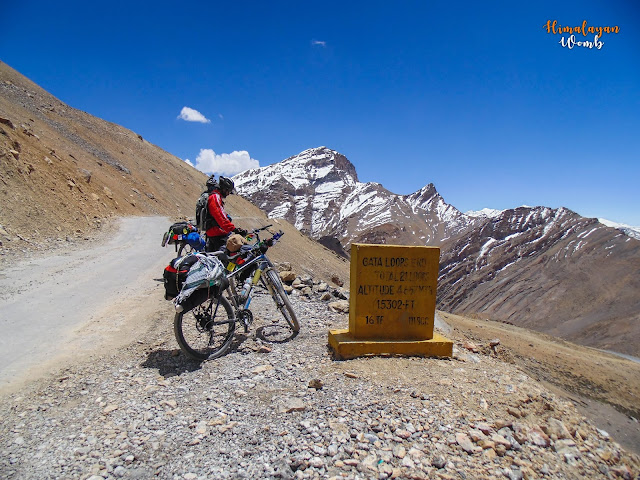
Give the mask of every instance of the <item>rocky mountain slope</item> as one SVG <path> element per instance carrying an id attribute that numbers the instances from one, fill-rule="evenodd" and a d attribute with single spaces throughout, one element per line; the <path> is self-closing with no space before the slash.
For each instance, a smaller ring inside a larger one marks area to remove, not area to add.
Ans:
<path id="1" fill-rule="evenodd" d="M 348 250 L 351 242 L 441 246 L 441 267 L 438 306 L 444 310 L 492 318 L 556 335 L 584 344 L 640 356 L 640 242 L 622 230 L 609 227 L 595 219 L 587 219 L 564 208 L 524 207 L 502 211 L 484 211 L 465 214 L 445 202 L 432 183 L 411 195 L 398 195 L 388 191 L 380 183 L 359 183 L 354 166 L 341 154 L 324 146 L 305 151 L 276 164 L 244 172 L 234 177 L 240 192 L 274 217 L 285 218 L 313 238 L 341 242 L 333 248 Z"/>
<path id="2" fill-rule="evenodd" d="M 480 228 L 445 244 L 441 258 L 439 302 L 451 310 L 477 313 L 486 318 L 498 319 L 548 333 L 583 344 L 638 355 L 638 341 L 640 334 L 640 243 L 615 229 L 605 227 L 596 220 L 584 218 L 566 209 L 532 208 L 523 207 L 506 211 L 486 223 Z"/>
<path id="3" fill-rule="evenodd" d="M 0 205 L 0 241 L 3 250 L 36 249 L 87 235 L 102 226 L 105 219 L 115 215 L 146 215 L 193 216 L 194 203 L 206 180 L 206 176 L 179 159 L 146 141 L 136 133 L 66 105 L 0 61 L 0 193 L 3 199 Z"/>
<path id="4" fill-rule="evenodd" d="M 0 263 L 13 261 L 16 254 L 31 255 L 54 248 L 67 249 L 71 243 L 90 241 L 109 234 L 109 219 L 120 216 L 162 215 L 175 219 L 194 218 L 196 201 L 204 187 L 206 175 L 127 129 L 68 106 L 5 64 L 0 61 L 0 194 Z M 318 276 L 328 281 L 335 276 L 348 284 L 348 265 L 314 241 L 302 235 L 284 220 L 275 226 L 284 230 L 286 235 L 274 253 L 276 261 L 293 261 L 302 272 L 319 272 Z M 227 209 L 239 226 L 253 228 L 271 223 L 264 213 L 242 197 L 232 195 L 227 200 Z M 170 246 L 166 254 L 171 258 Z"/>
<path id="5" fill-rule="evenodd" d="M 234 177 L 238 192 L 267 212 L 269 216 L 286 219 L 303 232 L 316 239 L 327 237 L 336 238 L 347 250 L 351 242 L 380 243 L 407 243 L 413 240 L 428 245 L 436 244 L 467 230 L 476 223 L 474 219 L 463 214 L 443 200 L 432 184 L 413 194 L 404 196 L 387 191 L 380 183 L 359 183 L 354 166 L 342 154 L 325 147 L 310 149 L 273 165 L 246 171 Z"/>

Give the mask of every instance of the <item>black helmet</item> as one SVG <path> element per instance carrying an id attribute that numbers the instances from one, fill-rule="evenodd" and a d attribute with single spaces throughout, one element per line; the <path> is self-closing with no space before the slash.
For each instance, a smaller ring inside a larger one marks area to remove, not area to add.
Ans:
<path id="1" fill-rule="evenodd" d="M 220 192 L 225 196 L 229 195 L 229 194 L 233 193 L 234 187 L 235 187 L 234 183 L 231 179 L 221 176 L 220 176 L 218 181 Z"/>
<path id="2" fill-rule="evenodd" d="M 218 183 L 215 178 L 215 175 L 211 175 L 207 181 L 206 184 L 206 188 L 208 192 L 210 192 L 218 188 Z"/>

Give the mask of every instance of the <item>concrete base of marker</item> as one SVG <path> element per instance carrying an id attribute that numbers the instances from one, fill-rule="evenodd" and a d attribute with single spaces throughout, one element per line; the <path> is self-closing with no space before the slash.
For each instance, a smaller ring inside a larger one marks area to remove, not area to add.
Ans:
<path id="1" fill-rule="evenodd" d="M 338 359 L 349 359 L 369 355 L 395 354 L 409 356 L 438 357 L 452 357 L 453 342 L 441 335 L 434 332 L 434 338 L 427 340 L 404 340 L 388 339 L 390 340 L 378 339 L 374 340 L 368 339 L 357 339 L 352 336 L 348 329 L 340 329 L 336 330 L 330 330 L 328 338 L 330 347 L 333 349 Z"/>

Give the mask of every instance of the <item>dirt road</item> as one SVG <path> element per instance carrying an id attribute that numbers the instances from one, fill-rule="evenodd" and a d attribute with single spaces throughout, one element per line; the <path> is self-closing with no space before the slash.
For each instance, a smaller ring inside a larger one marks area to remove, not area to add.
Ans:
<path id="1" fill-rule="evenodd" d="M 24 261 L 14 266 L 6 267 L 0 273 L 0 391 L 12 390 L 25 382 L 44 375 L 50 368 L 78 358 L 99 354 L 105 348 L 111 348 L 131 340 L 133 335 L 144 333 L 145 322 L 136 322 L 134 318 L 144 319 L 162 307 L 162 270 L 174 253 L 172 245 L 164 248 L 160 246 L 162 234 L 171 223 L 166 217 L 129 217 L 119 219 L 112 237 L 97 243 L 88 243 L 81 249 L 76 247 L 62 253 Z"/>

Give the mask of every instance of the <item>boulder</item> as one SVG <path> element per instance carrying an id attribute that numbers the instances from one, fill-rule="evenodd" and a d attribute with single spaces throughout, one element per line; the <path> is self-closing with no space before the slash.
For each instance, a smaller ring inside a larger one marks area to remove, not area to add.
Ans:
<path id="1" fill-rule="evenodd" d="M 280 271 L 279 275 L 280 275 L 281 280 L 286 283 L 290 283 L 294 281 L 296 278 L 296 273 L 290 270 L 286 270 L 284 271 Z"/>
<path id="2" fill-rule="evenodd" d="M 0 118 L 0 124 L 4 124 L 10 127 L 11 129 L 15 129 L 15 125 L 12 122 L 12 121 L 7 118 L 1 117 Z"/>
<path id="3" fill-rule="evenodd" d="M 345 300 L 337 300 L 339 301 L 335 301 L 328 304 L 328 308 L 333 311 L 339 313 L 348 313 L 349 311 L 349 301 Z"/>
<path id="4" fill-rule="evenodd" d="M 348 300 L 349 296 L 349 291 L 345 289 L 340 287 L 340 288 L 333 289 L 333 295 L 339 299 Z"/>
<path id="5" fill-rule="evenodd" d="M 279 272 L 290 271 L 292 270 L 292 267 L 290 262 L 281 262 L 277 264 L 276 267 Z"/>

